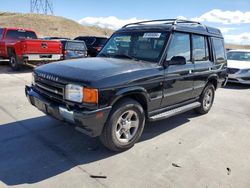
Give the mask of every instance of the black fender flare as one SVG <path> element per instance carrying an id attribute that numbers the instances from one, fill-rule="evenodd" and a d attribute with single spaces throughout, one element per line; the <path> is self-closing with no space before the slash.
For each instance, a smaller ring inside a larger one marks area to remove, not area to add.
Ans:
<path id="1" fill-rule="evenodd" d="M 115 94 L 112 100 L 111 101 L 111 106 L 113 106 L 116 102 L 122 98 L 123 98 L 127 96 L 138 95 L 142 97 L 141 99 L 145 101 L 147 106 L 149 101 L 149 99 L 150 101 L 149 96 L 145 88 L 137 86 L 132 86 L 134 87 L 129 87 L 118 90 Z"/>

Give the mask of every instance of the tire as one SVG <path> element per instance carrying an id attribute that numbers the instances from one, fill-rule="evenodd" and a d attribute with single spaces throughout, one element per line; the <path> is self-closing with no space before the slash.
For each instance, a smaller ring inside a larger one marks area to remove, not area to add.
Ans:
<path id="1" fill-rule="evenodd" d="M 100 137 L 99 137 L 102 144 L 110 150 L 119 152 L 127 150 L 134 146 L 135 143 L 139 140 L 144 128 L 145 120 L 145 114 L 143 109 L 141 105 L 136 101 L 129 98 L 125 98 L 117 103 L 112 110 L 108 119 L 105 125 L 102 133 Z"/>
<path id="2" fill-rule="evenodd" d="M 195 108 L 195 111 L 200 114 L 205 114 L 209 112 L 213 104 L 214 100 L 215 93 L 215 89 L 213 85 L 214 84 L 208 84 L 203 91 L 200 97 L 199 101 L 201 104 L 201 106 L 197 108 Z"/>
<path id="3" fill-rule="evenodd" d="M 15 53 L 11 52 L 13 53 L 10 53 L 10 58 L 9 62 L 10 60 L 10 65 L 13 70 L 16 71 L 20 70 L 21 65 L 19 63 L 18 58 Z"/>

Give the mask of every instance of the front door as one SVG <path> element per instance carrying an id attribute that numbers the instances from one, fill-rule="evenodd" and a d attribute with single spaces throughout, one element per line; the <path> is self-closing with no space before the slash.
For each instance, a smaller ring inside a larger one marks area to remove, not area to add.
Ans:
<path id="1" fill-rule="evenodd" d="M 164 97 L 161 106 L 164 107 L 170 106 L 175 104 L 180 103 L 193 98 L 193 75 L 194 65 L 191 60 L 191 51 L 190 34 L 176 32 L 172 34 L 170 45 L 168 46 L 166 61 L 170 62 L 173 57 L 181 56 L 185 58 L 187 64 L 182 64 L 182 63 L 168 66 L 165 71 L 164 88 L 163 93 Z"/>

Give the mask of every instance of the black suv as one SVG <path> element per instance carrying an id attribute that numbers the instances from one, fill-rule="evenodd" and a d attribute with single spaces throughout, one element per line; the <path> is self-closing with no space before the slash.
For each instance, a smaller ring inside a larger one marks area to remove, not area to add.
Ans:
<path id="1" fill-rule="evenodd" d="M 221 32 L 217 29 L 205 26 L 197 22 L 171 19 L 139 22 L 127 25 L 114 33 L 96 58 L 90 58 L 71 60 L 64 62 L 57 62 L 41 66 L 35 69 L 33 75 L 33 82 L 31 86 L 26 86 L 26 94 L 31 104 L 46 113 L 58 119 L 73 123 L 76 129 L 93 137 L 99 136 L 102 143 L 111 150 L 122 151 L 132 147 L 139 139 L 143 131 L 145 121 L 157 121 L 192 109 L 201 114 L 205 114 L 211 109 L 214 99 L 216 89 L 222 86 L 226 79 L 226 67 L 227 63 L 224 46 L 224 42 Z"/>
<path id="2" fill-rule="evenodd" d="M 84 41 L 88 49 L 88 55 L 92 57 L 96 57 L 99 52 L 100 52 L 102 48 L 105 44 L 108 39 L 105 37 L 88 36 L 81 36 L 77 37 L 73 40 L 79 40 Z"/>

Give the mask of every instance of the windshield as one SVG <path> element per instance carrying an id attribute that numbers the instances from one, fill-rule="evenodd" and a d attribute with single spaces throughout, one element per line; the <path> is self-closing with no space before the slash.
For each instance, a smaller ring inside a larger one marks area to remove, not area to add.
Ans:
<path id="1" fill-rule="evenodd" d="M 37 37 L 35 33 L 36 32 L 31 31 L 19 30 L 8 30 L 7 33 L 6 38 L 9 39 L 37 39 Z"/>
<path id="2" fill-rule="evenodd" d="M 140 60 L 154 62 L 158 62 L 164 49 L 166 43 L 166 39 L 168 35 L 167 33 L 155 32 L 133 32 L 129 33 L 120 33 L 114 34 L 106 44 L 102 50 L 99 54 L 99 56 L 104 57 L 123 58 L 127 58 L 136 60 Z"/>
<path id="3" fill-rule="evenodd" d="M 243 61 L 250 61 L 250 52 L 228 52 L 227 55 L 228 60 L 232 60 Z"/>

